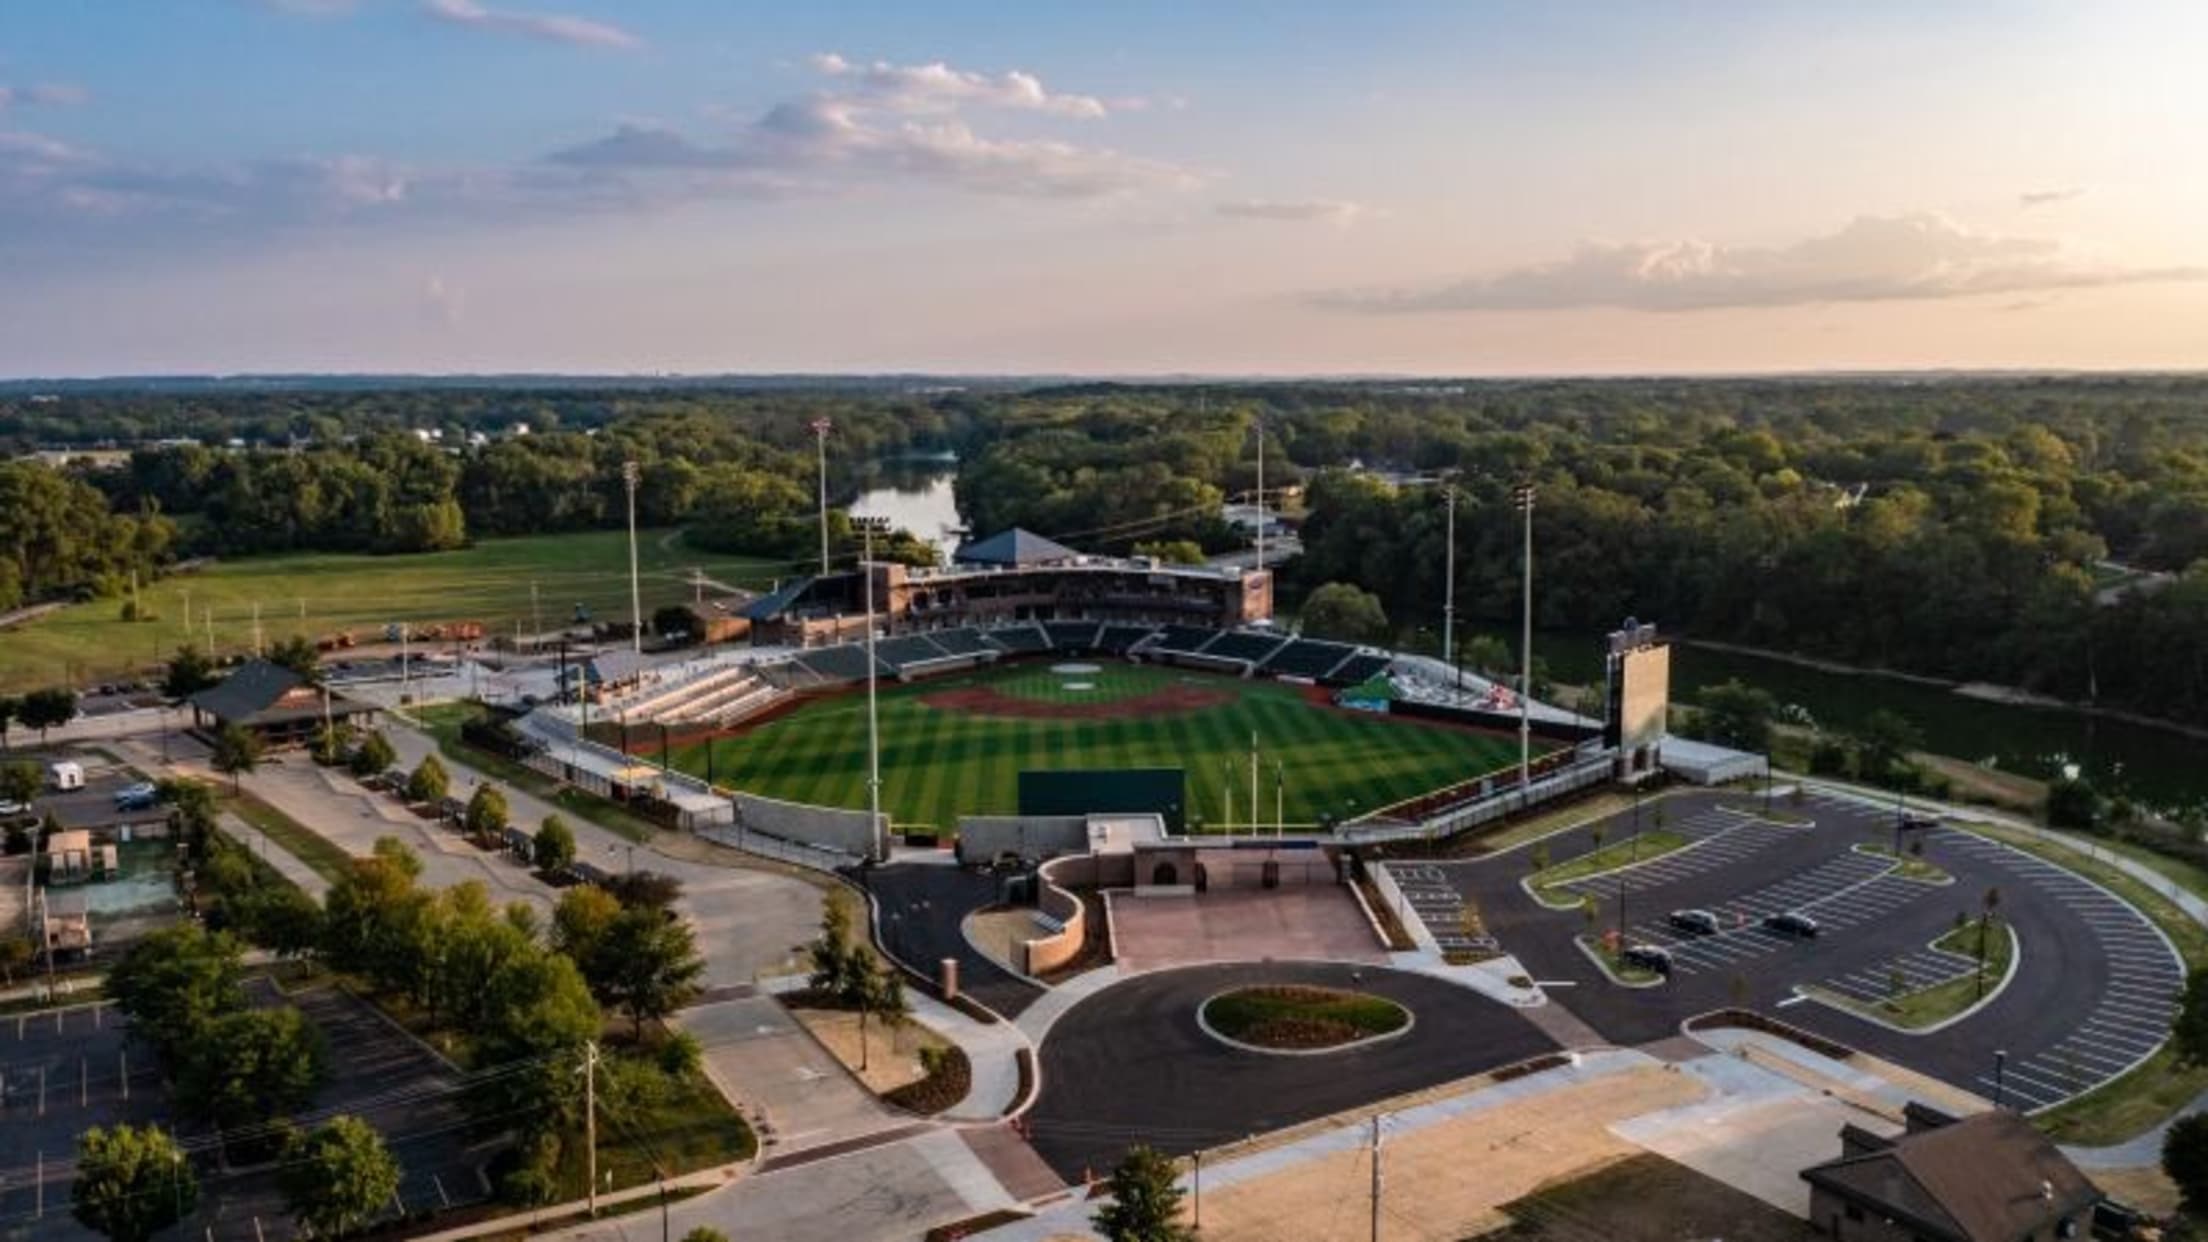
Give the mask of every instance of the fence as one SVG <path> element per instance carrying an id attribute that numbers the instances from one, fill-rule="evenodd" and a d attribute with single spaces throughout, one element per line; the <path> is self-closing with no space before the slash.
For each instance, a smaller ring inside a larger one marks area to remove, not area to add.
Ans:
<path id="1" fill-rule="evenodd" d="M 1337 837 L 1345 843 L 1359 844 L 1436 839 L 1477 827 L 1541 803 L 1607 781 L 1611 771 L 1611 756 L 1603 754 L 1578 761 L 1523 788 L 1512 786 L 1496 790 L 1478 801 L 1458 806 L 1422 823 L 1390 825 L 1362 824 L 1344 825 L 1336 829 Z"/>

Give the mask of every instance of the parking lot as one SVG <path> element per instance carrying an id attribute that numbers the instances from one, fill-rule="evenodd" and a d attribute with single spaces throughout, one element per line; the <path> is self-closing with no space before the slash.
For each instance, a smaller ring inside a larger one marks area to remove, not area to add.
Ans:
<path id="1" fill-rule="evenodd" d="M 1895 808 L 1815 793 L 1784 811 L 1813 821 L 1806 827 L 1755 820 L 1749 799 L 1694 792 L 1664 800 L 1666 828 L 1688 838 L 1690 845 L 1664 857 L 1568 885 L 1594 901 L 1597 917 L 1542 907 L 1524 888 L 1531 844 L 1478 860 L 1388 865 L 1427 894 L 1440 882 L 1479 907 L 1489 933 L 1549 987 L 1551 997 L 1618 1044 L 1665 1039 L 1689 1016 L 1739 1003 L 1990 1097 L 1994 1090 L 1994 1052 L 2006 1052 L 2003 1099 L 2028 1111 L 2050 1106 L 2119 1075 L 2151 1054 L 2164 1041 L 2184 974 L 2175 951 L 2146 917 L 2088 880 L 2005 845 L 1950 826 L 1918 831 L 1924 858 L 1954 877 L 1945 884 L 1903 877 L 1893 859 L 1854 848 L 1894 842 Z M 2020 950 L 2014 977 L 1987 1003 L 1953 1024 L 1912 1034 L 1804 996 L 1810 986 L 1865 1001 L 1885 998 L 1898 977 L 1911 990 L 1973 972 L 1976 962 L 1929 947 L 1961 917 L 1975 917 L 1993 888 Z M 1674 970 L 1660 987 L 1627 989 L 1615 986 L 1574 942 L 1591 931 L 1667 950 Z M 1584 827 L 1546 838 L 1552 865 L 1595 848 Z M 1807 914 L 1819 927 L 1814 939 L 1778 934 L 1763 926 L 1768 915 Z M 1667 916 L 1679 909 L 1705 910 L 1716 917 L 1716 931 L 1694 935 L 1673 927 Z M 1446 900 L 1429 896 L 1414 911 L 1438 935 L 1456 924 Z M 1630 810 L 1603 824 L 1606 845 L 1631 835 Z M 1644 805 L 1640 827 L 1654 826 Z"/>

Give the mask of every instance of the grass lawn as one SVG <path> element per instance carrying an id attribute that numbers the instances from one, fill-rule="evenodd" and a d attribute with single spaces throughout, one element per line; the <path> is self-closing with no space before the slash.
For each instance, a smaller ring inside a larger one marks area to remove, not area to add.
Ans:
<path id="1" fill-rule="evenodd" d="M 694 1072 L 679 1080 L 664 1096 L 619 1112 L 607 1107 L 599 1126 L 598 1172 L 602 1182 L 610 1177 L 609 1189 L 617 1190 L 698 1169 L 751 1158 L 756 1149 L 756 1137 L 746 1122 L 701 1073 Z M 581 1142 L 567 1144 L 560 1170 L 564 1199 L 583 1197 L 588 1187 Z"/>
<path id="2" fill-rule="evenodd" d="M 491 540 L 453 552 L 400 556 L 305 554 L 257 557 L 219 563 L 201 572 L 169 577 L 141 590 L 141 601 L 158 620 L 131 624 L 119 620 L 120 600 L 101 600 L 73 606 L 9 632 L 0 646 L 0 692 L 15 692 L 72 678 L 79 683 L 117 677 L 164 661 L 185 638 L 185 598 L 189 593 L 191 642 L 206 645 L 205 610 L 213 608 L 214 645 L 224 654 L 245 651 L 252 643 L 252 609 L 257 602 L 269 641 L 297 633 L 318 636 L 348 629 L 363 639 L 378 638 L 386 622 L 478 620 L 494 634 L 536 628 L 530 588 L 537 586 L 546 628 L 566 622 L 579 602 L 597 619 L 625 618 L 629 611 L 627 541 L 623 531 L 595 531 Z M 639 562 L 644 611 L 690 599 L 689 573 L 694 566 L 719 583 L 763 587 L 787 569 L 768 563 L 692 550 L 672 531 L 639 532 Z"/>
<path id="3" fill-rule="evenodd" d="M 1886 998 L 1873 1005 L 1828 992 L 1822 995 L 1843 1007 L 1855 1008 L 1897 1026 L 1913 1030 L 1931 1026 L 1967 1010 L 1996 988 L 2006 973 L 2015 951 L 2015 933 L 1998 919 L 1987 930 L 1983 994 L 1980 990 L 1976 973 Z M 1976 959 L 1980 947 L 1980 924 L 1974 919 L 1965 927 L 1950 931 L 1935 942 L 1935 947 Z"/>
<path id="4" fill-rule="evenodd" d="M 1515 763 L 1516 739 L 1313 705 L 1293 686 L 1166 668 L 1107 663 L 1096 674 L 1058 675 L 1047 662 L 1024 663 L 880 690 L 882 794 L 885 808 L 898 824 L 951 828 L 960 815 L 1016 813 L 1018 774 L 1025 769 L 1180 767 L 1187 773 L 1187 825 L 1217 831 L 1231 793 L 1235 825 L 1248 825 L 1251 738 L 1260 747 L 1259 819 L 1269 826 L 1275 813 L 1277 763 L 1284 819 L 1292 825 L 1350 818 Z M 713 741 L 711 771 L 718 783 L 781 799 L 856 809 L 864 807 L 867 724 L 864 694 L 845 693 L 816 701 L 740 735 Z M 1128 715 L 1044 718 L 929 705 L 932 696 L 978 689 L 1045 705 L 1112 704 L 1149 694 L 1190 691 L 1227 696 L 1216 705 Z M 709 769 L 703 744 L 674 749 L 673 766 L 703 776 Z"/>
<path id="5" fill-rule="evenodd" d="M 1309 1049 L 1335 1046 L 1400 1030 L 1410 1021 L 1408 1012 L 1391 1000 L 1366 994 L 1309 986 L 1267 986 L 1243 988 L 1213 996 L 1204 1005 L 1203 1014 L 1212 1029 L 1229 1038 L 1263 1047 Z"/>
<path id="6" fill-rule="evenodd" d="M 1657 972 L 1623 961 L 1622 952 L 1626 945 L 1622 940 L 1615 949 L 1602 935 L 1582 934 L 1576 937 L 1579 944 L 1596 959 L 1611 976 L 1620 982 L 1630 984 L 1660 982 L 1664 977 Z"/>
<path id="7" fill-rule="evenodd" d="M 639 845 L 650 842 L 659 828 L 614 802 L 564 784 L 502 756 L 468 745 L 461 737 L 461 725 L 484 710 L 472 702 L 450 702 L 407 709 L 433 739 L 443 756 L 555 804 L 560 810 L 589 821 Z"/>
<path id="8" fill-rule="evenodd" d="M 2124 1141 L 2170 1118 L 2208 1089 L 2208 1067 L 2181 1068 L 2167 1045 L 2140 1066 L 2093 1091 L 2033 1117 L 2036 1125 L 2061 1142 L 2079 1145 L 2104 1145 Z M 2089 858 L 2085 854 L 2002 828 L 1973 824 L 1967 829 L 2033 853 L 2096 881 L 2140 909 L 2173 941 L 2189 971 L 2208 964 L 2208 931 L 2147 885 L 2108 864 Z"/>
<path id="9" fill-rule="evenodd" d="M 1689 844 L 1686 837 L 1664 830 L 1645 830 L 1640 833 L 1580 856 L 1551 866 L 1535 874 L 1529 881 L 1538 898 L 1552 905 L 1573 905 L 1577 897 L 1550 891 L 1558 886 L 1634 863 L 1649 860 L 1677 850 Z"/>
<path id="10" fill-rule="evenodd" d="M 248 793 L 231 794 L 224 786 L 217 797 L 220 808 L 231 812 L 261 831 L 272 841 L 325 879 L 335 884 L 350 872 L 352 859 L 348 853 L 324 837 L 301 825 L 279 810 Z"/>
<path id="11" fill-rule="evenodd" d="M 1946 870 L 1920 857 L 1907 854 L 1897 855 L 1889 846 L 1876 843 L 1859 843 L 1853 847 L 1855 852 L 1898 861 L 1899 865 L 1898 874 L 1903 878 L 1936 884 L 1944 884 L 1952 878 Z"/>

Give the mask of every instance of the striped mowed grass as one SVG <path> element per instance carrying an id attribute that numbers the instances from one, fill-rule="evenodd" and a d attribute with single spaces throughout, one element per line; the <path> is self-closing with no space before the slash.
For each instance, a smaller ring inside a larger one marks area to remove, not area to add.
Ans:
<path id="1" fill-rule="evenodd" d="M 1250 747 L 1255 736 L 1259 759 L 1258 823 L 1272 825 L 1277 801 L 1289 826 L 1352 817 L 1514 764 L 1516 739 L 1311 704 L 1300 687 L 1169 668 L 1100 661 L 1094 673 L 1059 673 L 1048 658 L 909 684 L 884 683 L 880 689 L 882 804 L 898 825 L 949 828 L 963 815 L 1016 813 L 1018 773 L 1028 769 L 1179 767 L 1186 771 L 1190 824 L 1216 831 L 1230 808 L 1234 825 L 1249 825 Z M 823 698 L 737 736 L 716 739 L 709 766 L 705 745 L 677 747 L 671 755 L 674 766 L 765 797 L 856 809 L 866 806 L 866 706 L 863 688 Z M 1018 714 L 1021 703 L 1098 707 L 1097 713 L 1041 717 Z M 975 696 L 973 691 L 990 691 L 999 707 L 947 706 L 927 700 Z M 1147 709 L 1153 701 L 1207 699 L 1208 705 Z"/>

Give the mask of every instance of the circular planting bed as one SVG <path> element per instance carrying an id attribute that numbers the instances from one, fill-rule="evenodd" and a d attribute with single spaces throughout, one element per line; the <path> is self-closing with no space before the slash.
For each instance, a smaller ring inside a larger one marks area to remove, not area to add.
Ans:
<path id="1" fill-rule="evenodd" d="M 1237 988 L 1209 996 L 1199 1009 L 1198 1022 L 1209 1035 L 1231 1045 L 1257 1051 L 1291 1053 L 1329 1052 L 1383 1040 L 1408 1032 L 1412 1024 L 1412 1013 L 1397 1002 L 1368 993 L 1306 985 L 1268 985 Z"/>

